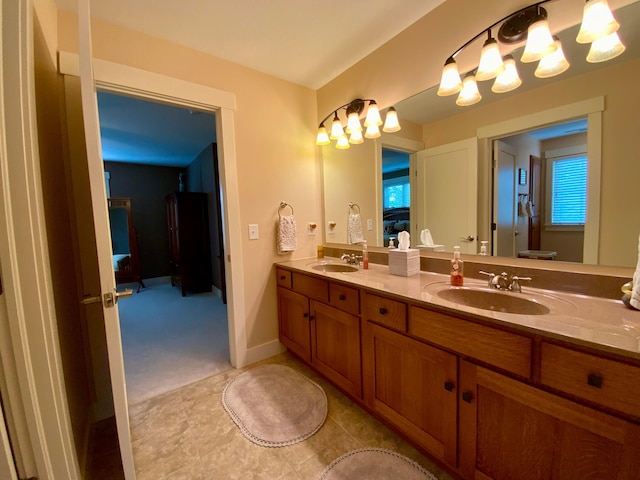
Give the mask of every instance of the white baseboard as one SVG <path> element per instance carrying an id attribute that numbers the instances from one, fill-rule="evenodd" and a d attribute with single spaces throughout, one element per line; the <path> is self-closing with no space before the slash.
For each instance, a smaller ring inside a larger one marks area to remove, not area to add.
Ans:
<path id="1" fill-rule="evenodd" d="M 263 360 L 270 357 L 284 352 L 287 349 L 277 339 L 270 342 L 251 348 L 247 349 L 247 366 L 252 364 Z"/>

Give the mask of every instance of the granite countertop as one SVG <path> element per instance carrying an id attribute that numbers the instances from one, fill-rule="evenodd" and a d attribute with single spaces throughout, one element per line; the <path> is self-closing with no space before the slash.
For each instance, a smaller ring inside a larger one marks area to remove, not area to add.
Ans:
<path id="1" fill-rule="evenodd" d="M 551 310 L 548 314 L 540 315 L 512 314 L 466 306 L 443 299 L 437 293 L 442 290 L 456 288 L 449 285 L 449 276 L 441 274 L 422 271 L 418 274 L 410 277 L 391 275 L 387 265 L 370 264 L 369 269 L 346 273 L 317 271 L 312 267 L 321 263 L 343 263 L 339 259 L 327 257 L 321 260 L 310 258 L 279 262 L 278 265 L 329 279 L 336 280 L 420 302 L 446 312 L 458 313 L 471 318 L 478 318 L 490 323 L 505 325 L 539 335 L 560 339 L 626 357 L 640 360 L 640 311 L 626 308 L 621 301 L 528 287 L 523 281 L 522 293 L 503 292 L 504 294 L 530 299 L 543 304 Z M 464 288 L 483 288 L 489 290 L 486 282 L 475 279 L 465 279 Z"/>

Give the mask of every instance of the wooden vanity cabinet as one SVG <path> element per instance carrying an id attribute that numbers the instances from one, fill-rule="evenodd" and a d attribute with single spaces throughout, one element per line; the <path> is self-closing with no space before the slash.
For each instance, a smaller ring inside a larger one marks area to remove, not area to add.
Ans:
<path id="1" fill-rule="evenodd" d="M 363 327 L 363 377 L 365 402 L 374 411 L 404 433 L 426 451 L 455 468 L 456 464 L 457 426 L 457 357 L 368 320 Z"/>
<path id="2" fill-rule="evenodd" d="M 459 436 L 459 468 L 464 478 L 473 479 L 518 480 L 540 480 L 547 479 L 576 480 L 595 479 L 630 480 L 639 478 L 640 426 L 547 392 L 466 361 L 460 361 Z"/>
<path id="3" fill-rule="evenodd" d="M 357 398 L 362 398 L 361 350 L 360 345 L 360 317 L 351 312 L 359 313 L 359 290 L 321 279 L 277 269 L 279 324 L 279 339 L 294 354 L 311 365 L 319 372 L 347 392 Z"/>

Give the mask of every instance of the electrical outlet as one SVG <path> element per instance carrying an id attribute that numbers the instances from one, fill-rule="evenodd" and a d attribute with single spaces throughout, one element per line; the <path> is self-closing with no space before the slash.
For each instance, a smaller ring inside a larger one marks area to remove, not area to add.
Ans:
<path id="1" fill-rule="evenodd" d="M 372 229 L 373 231 L 373 220 L 371 219 L 367 219 L 367 230 L 371 231 Z"/>
<path id="2" fill-rule="evenodd" d="M 249 239 L 251 240 L 255 240 L 259 239 L 259 234 L 258 225 L 256 224 L 249 224 L 248 228 L 249 232 Z"/>
<path id="3" fill-rule="evenodd" d="M 317 224 L 314 222 L 309 222 L 308 225 L 308 235 L 311 236 L 315 236 L 316 234 Z"/>

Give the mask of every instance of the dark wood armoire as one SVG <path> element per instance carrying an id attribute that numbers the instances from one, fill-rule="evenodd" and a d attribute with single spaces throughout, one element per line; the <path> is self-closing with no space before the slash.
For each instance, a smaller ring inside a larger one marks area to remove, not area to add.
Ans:
<path id="1" fill-rule="evenodd" d="M 167 196 L 167 213 L 170 253 L 171 284 L 181 288 L 182 296 L 186 296 L 187 292 L 197 293 L 212 291 L 211 253 L 209 233 L 207 203 L 207 194 L 199 192 L 176 192 Z"/>

